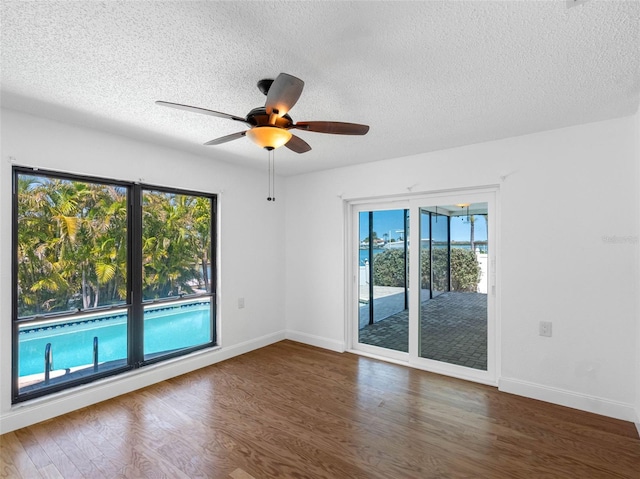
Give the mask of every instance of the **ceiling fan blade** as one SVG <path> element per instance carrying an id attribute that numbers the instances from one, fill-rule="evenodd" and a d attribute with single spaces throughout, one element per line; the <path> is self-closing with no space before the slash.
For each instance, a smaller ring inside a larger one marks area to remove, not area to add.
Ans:
<path id="1" fill-rule="evenodd" d="M 246 131 L 241 131 L 243 132 L 238 132 L 218 138 L 205 143 L 203 144 L 206 145 L 217 145 L 238 139 L 245 136 L 246 135 Z"/>
<path id="2" fill-rule="evenodd" d="M 299 136 L 292 135 L 291 139 L 285 144 L 286 147 L 293 151 L 297 153 L 304 153 L 311 150 L 310 145 L 303 140 Z"/>
<path id="3" fill-rule="evenodd" d="M 309 122 L 298 122 L 291 128 L 295 128 L 308 131 L 331 134 L 352 135 L 364 135 L 370 130 L 368 125 L 340 122 L 318 121 L 311 121 Z"/>
<path id="4" fill-rule="evenodd" d="M 286 114 L 295 104 L 298 100 L 302 92 L 304 86 L 304 82 L 296 77 L 285 73 L 280 73 L 270 86 L 268 92 L 265 106 L 267 114 L 271 115 L 275 114 L 280 117 Z"/>
<path id="5" fill-rule="evenodd" d="M 247 122 L 245 118 L 240 117 L 224 113 L 206 109 L 197 107 L 174 103 L 162 101 L 156 101 L 155 103 L 161 106 L 163 106 L 183 110 L 191 112 L 209 115 L 243 122 Z"/>

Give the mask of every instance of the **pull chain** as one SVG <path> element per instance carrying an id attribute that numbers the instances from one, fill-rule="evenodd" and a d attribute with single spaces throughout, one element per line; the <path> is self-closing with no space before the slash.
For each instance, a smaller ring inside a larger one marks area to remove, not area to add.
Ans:
<path id="1" fill-rule="evenodd" d="M 272 168 L 271 166 L 272 177 L 271 181 L 272 185 L 272 190 L 273 194 L 272 201 L 275 201 L 275 154 L 275 150 L 274 149 L 271 153 L 272 157 L 271 162 L 272 160 Z"/>
<path id="2" fill-rule="evenodd" d="M 273 149 L 268 152 L 269 156 L 268 157 L 268 173 L 269 191 L 267 199 L 269 201 L 275 201 L 275 166 L 274 151 Z"/>
<path id="3" fill-rule="evenodd" d="M 267 200 L 270 201 L 272 200 L 271 191 L 271 155 L 272 151 L 268 151 L 268 195 Z"/>

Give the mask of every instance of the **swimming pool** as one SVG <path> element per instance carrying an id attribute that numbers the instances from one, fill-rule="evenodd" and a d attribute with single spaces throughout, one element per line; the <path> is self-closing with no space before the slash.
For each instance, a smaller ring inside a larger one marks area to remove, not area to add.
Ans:
<path id="1" fill-rule="evenodd" d="M 52 370 L 73 370 L 79 368 L 93 366 L 93 338 L 98 336 L 98 364 L 127 359 L 127 309 L 121 309 L 106 313 L 86 315 L 73 321 L 68 319 L 64 322 L 47 321 L 26 326 L 19 331 L 19 376 L 24 377 L 44 373 L 44 358 L 46 344 L 51 343 L 53 362 Z M 212 335 L 210 316 L 210 301 L 201 299 L 196 301 L 189 300 L 169 305 L 145 306 L 144 319 L 144 356 L 207 343 L 211 341 Z"/>

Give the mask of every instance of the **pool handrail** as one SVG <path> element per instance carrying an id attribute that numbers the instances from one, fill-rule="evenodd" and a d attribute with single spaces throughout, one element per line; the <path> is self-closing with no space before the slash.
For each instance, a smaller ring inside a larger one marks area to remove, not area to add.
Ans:
<path id="1" fill-rule="evenodd" d="M 50 378 L 50 372 L 53 367 L 53 362 L 52 347 L 51 343 L 47 343 L 45 347 L 44 360 L 45 365 L 44 370 L 44 374 L 45 376 L 44 380 L 45 384 L 49 384 Z"/>
<path id="2" fill-rule="evenodd" d="M 98 343 L 99 341 L 97 336 L 94 336 L 93 341 L 93 366 L 94 372 L 98 372 Z"/>

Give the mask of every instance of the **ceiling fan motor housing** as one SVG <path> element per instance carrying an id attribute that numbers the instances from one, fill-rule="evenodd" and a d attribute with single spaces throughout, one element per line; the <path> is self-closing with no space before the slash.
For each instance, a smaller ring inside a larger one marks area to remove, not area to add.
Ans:
<path id="1" fill-rule="evenodd" d="M 258 80 L 257 86 L 260 91 L 266 96 L 267 95 L 272 84 L 274 80 L 272 79 L 263 79 L 259 81 Z"/>
<path id="2" fill-rule="evenodd" d="M 258 107 L 251 110 L 247 116 L 246 121 L 253 126 L 264 126 L 269 125 L 287 129 L 293 125 L 293 121 L 291 117 L 287 114 L 280 116 L 275 116 L 275 124 L 270 124 L 270 115 L 266 111 L 265 107 Z"/>

